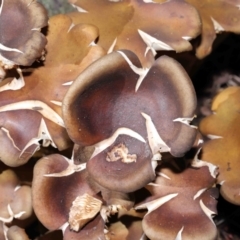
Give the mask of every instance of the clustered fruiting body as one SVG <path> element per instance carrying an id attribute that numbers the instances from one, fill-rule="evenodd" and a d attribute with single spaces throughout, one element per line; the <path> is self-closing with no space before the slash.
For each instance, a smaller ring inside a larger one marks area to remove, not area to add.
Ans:
<path id="1" fill-rule="evenodd" d="M 237 147 L 238 137 L 234 134 L 238 131 L 239 89 L 234 87 L 219 95 L 213 103 L 212 110 L 217 113 L 205 119 L 200 125 L 200 130 L 213 140 L 203 144 L 201 160 L 198 152 L 193 159 L 186 159 L 185 155 L 193 146 L 197 146 L 197 127 L 192 124 L 197 104 L 196 94 L 192 82 L 184 68 L 174 59 L 162 54 L 161 50 L 188 51 L 192 49 L 191 40 L 201 34 L 202 41 L 196 51 L 198 57 L 202 58 L 209 54 L 216 33 L 226 30 L 240 33 L 238 0 L 203 1 L 161 0 L 68 0 L 78 11 L 69 14 L 51 17 L 47 23 L 47 14 L 42 5 L 33 0 L 0 0 L 0 85 L 0 160 L 9 166 L 16 167 L 27 163 L 34 155 L 38 160 L 34 167 L 32 187 L 19 180 L 10 169 L 0 173 L 0 188 L 4 194 L 0 202 L 0 238 L 6 240 L 29 239 L 23 228 L 37 218 L 50 232 L 36 239 L 93 240 L 141 240 L 145 239 L 160 240 L 217 239 L 217 230 L 212 218 L 217 212 L 216 208 L 218 195 L 216 184 L 221 184 L 221 194 L 232 203 L 239 204 L 239 179 L 235 171 L 239 152 Z M 39 156 L 35 155 L 41 146 L 57 148 L 52 155 L 38 151 Z M 232 148 L 224 160 L 219 161 L 224 151 Z M 46 38 L 40 30 L 48 24 Z M 18 227 L 14 219 L 27 220 Z M 214 9 L 224 8 L 224 14 Z"/>

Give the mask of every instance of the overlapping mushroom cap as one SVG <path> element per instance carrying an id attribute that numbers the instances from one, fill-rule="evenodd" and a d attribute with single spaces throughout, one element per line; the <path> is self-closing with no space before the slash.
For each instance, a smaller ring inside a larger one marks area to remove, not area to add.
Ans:
<path id="1" fill-rule="evenodd" d="M 0 152 L 0 159 L 8 165 L 15 166 L 21 165 L 27 161 L 39 147 L 39 141 L 42 140 L 43 146 L 49 146 L 50 144 L 60 150 L 66 149 L 70 145 L 70 141 L 65 130 L 64 123 L 61 116 L 61 103 L 68 88 L 71 83 L 86 66 L 101 56 L 105 54 L 103 50 L 96 45 L 92 44 L 98 35 L 96 28 L 91 25 L 81 24 L 74 26 L 70 18 L 63 15 L 58 15 L 50 19 L 47 39 L 48 39 L 46 59 L 43 66 L 36 68 L 27 69 L 24 75 L 26 85 L 18 87 L 18 79 L 7 79 L 0 85 L 0 124 L 1 126 L 0 131 L 1 147 L 5 150 Z"/>
<path id="2" fill-rule="evenodd" d="M 218 194 L 217 189 L 213 188 L 215 181 L 215 174 L 213 177 L 207 166 L 196 169 L 191 167 L 184 168 L 176 162 L 172 161 L 172 162 L 163 164 L 155 181 L 146 188 L 151 192 L 152 196 L 147 198 L 144 202 L 134 208 L 137 209 L 148 209 L 148 213 L 144 217 L 142 222 L 144 231 L 150 240 L 172 239 L 182 240 L 201 239 L 217 239 L 217 229 L 211 217 L 217 213 L 216 207 Z"/>
<path id="3" fill-rule="evenodd" d="M 15 225 L 14 220 L 18 220 L 17 224 L 25 222 L 27 225 L 27 221 L 31 221 L 32 216 L 33 218 L 33 211 L 31 195 L 31 187 L 22 183 L 14 172 L 14 171 L 8 169 L 1 172 L 0 177 L 0 189 L 1 193 L 0 210 L 0 225 L 1 223 L 0 232 L 0 238 L 6 240 L 6 234 L 13 234 L 14 229 L 19 229 L 19 227 Z M 24 230 L 18 234 L 21 237 L 26 237 Z M 25 239 L 27 238 L 22 238 Z"/>
<path id="4" fill-rule="evenodd" d="M 153 63 L 156 50 L 174 50 L 179 52 L 191 50 L 192 46 L 188 41 L 200 34 L 201 25 L 198 13 L 194 7 L 183 1 L 179 1 L 173 0 L 160 3 L 154 1 L 132 0 L 117 1 L 103 0 L 69 0 L 80 12 L 69 14 L 75 23 L 89 23 L 97 26 L 100 32 L 99 43 L 105 50 L 112 49 L 116 50 L 123 49 L 129 49 L 137 54 L 143 66 L 148 67 Z"/>
<path id="5" fill-rule="evenodd" d="M 34 0 L 1 0 L 0 3 L 0 66 L 7 68 L 11 68 L 11 66 L 18 65 L 30 66 L 35 60 L 41 56 L 43 51 L 46 44 L 46 39 L 44 35 L 40 32 L 41 28 L 45 27 L 47 24 L 47 12 L 41 4 Z"/>
<path id="6" fill-rule="evenodd" d="M 84 169 L 86 164 L 75 165 L 75 173 L 74 171 L 67 174 L 66 169 L 69 169 L 69 164 L 73 164 L 70 160 L 59 154 L 54 154 L 39 160 L 34 169 L 33 190 L 33 206 L 38 219 L 50 230 L 62 229 L 64 237 L 64 239 L 96 239 L 99 237 L 104 240 L 104 231 L 105 223 L 103 219 L 99 214 L 102 204 L 101 198 L 97 196 L 99 189 L 94 185 L 92 185 L 87 172 Z"/>
<path id="7" fill-rule="evenodd" d="M 196 129 L 188 124 L 194 115 L 196 104 L 196 96 L 191 81 L 180 64 L 166 56 L 159 58 L 150 69 L 143 69 L 138 59 L 134 53 L 122 50 L 118 52 L 114 52 L 103 57 L 92 64 L 77 78 L 69 89 L 63 101 L 63 117 L 70 138 L 77 144 L 84 147 L 91 147 L 94 151 L 90 159 L 87 163 L 87 169 L 91 177 L 101 185 L 109 189 L 122 192 L 131 192 L 143 186 L 155 178 L 154 170 L 156 166 L 155 160 L 161 160 L 161 152 L 169 151 L 176 156 L 181 156 L 192 147 L 196 134 Z"/>
<path id="8" fill-rule="evenodd" d="M 219 175 L 217 179 L 219 184 L 221 184 L 220 190 L 223 197 L 228 201 L 234 204 L 240 205 L 240 198 L 239 189 L 240 185 L 239 170 L 239 163 L 240 151 L 239 147 L 240 141 L 240 117 L 239 113 L 240 109 L 240 87 L 230 87 L 219 94 L 214 100 L 212 104 L 212 111 L 215 113 L 203 119 L 200 125 L 200 131 L 211 139 L 203 145 L 203 147 L 201 159 L 210 162 L 219 167 Z"/>
<path id="9" fill-rule="evenodd" d="M 192 0 L 185 0 L 190 4 L 196 8 L 199 12 L 202 23 L 201 41 L 200 46 L 196 49 L 196 54 L 198 58 L 203 58 L 207 56 L 211 52 L 213 43 L 216 37 L 216 34 L 223 31 L 236 33 L 239 34 L 240 32 L 240 9 L 239 11 L 240 1 L 238 0 L 208 0 L 204 1 Z"/>

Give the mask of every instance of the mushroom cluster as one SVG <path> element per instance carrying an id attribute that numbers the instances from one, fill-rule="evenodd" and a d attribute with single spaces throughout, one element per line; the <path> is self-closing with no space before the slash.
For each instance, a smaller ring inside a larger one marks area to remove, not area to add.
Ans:
<path id="1" fill-rule="evenodd" d="M 163 217 L 159 219 L 153 227 L 155 232 L 149 232 L 150 227 L 145 223 L 152 213 L 148 212 L 139 223 L 135 222 L 135 230 L 130 230 L 126 233 L 129 237 L 135 231 L 141 236 L 145 235 L 151 239 L 172 239 L 177 236 L 181 239 L 202 238 L 200 228 L 205 225 L 212 239 L 216 239 L 217 233 L 211 216 L 216 213 L 216 194 L 213 188 L 216 176 L 216 167 L 212 170 L 206 166 L 194 168 L 188 164 L 183 173 L 173 177 L 170 168 L 165 173 L 164 154 L 168 153 L 178 158 L 177 162 L 185 162 L 181 158 L 194 144 L 197 132 L 196 127 L 191 124 L 196 106 L 196 95 L 190 79 L 181 65 L 172 58 L 165 56 L 158 58 L 149 69 L 143 68 L 137 56 L 129 50 L 120 50 L 106 55 L 93 63 L 81 73 L 69 88 L 64 98 L 62 107 L 63 113 L 63 119 L 69 136 L 75 145 L 71 160 L 59 154 L 50 155 L 39 160 L 34 169 L 33 188 L 33 205 L 38 219 L 50 230 L 62 229 L 64 239 L 112 239 L 111 234 L 121 232 L 121 223 L 115 225 L 116 229 L 108 223 L 114 215 L 124 210 L 148 208 L 156 214 Z M 174 215 L 171 220 L 176 226 L 175 230 L 163 230 L 164 215 L 164 207 L 171 209 L 172 205 L 168 208 L 168 202 L 175 197 L 177 202 L 189 201 L 186 206 L 192 206 L 191 210 L 185 211 L 186 217 L 174 221 Z M 143 203 L 136 205 L 139 200 L 136 192 L 145 187 L 149 184 L 161 190 L 144 190 L 149 193 L 142 195 Z M 199 229 L 191 230 L 192 219 L 197 217 L 201 223 Z M 161 168 L 160 179 L 156 175 L 156 167 Z M 161 179 L 177 179 L 168 183 Z M 190 184 L 188 178 L 193 178 Z M 189 187 L 189 193 L 184 190 Z"/>
<path id="2" fill-rule="evenodd" d="M 226 31 L 240 33 L 239 0 L 198 1 L 190 0 L 68 0 L 77 10 L 67 14 L 59 14 L 48 19 L 46 9 L 35 0 L 0 0 L 0 164 L 5 165 L 0 174 L 0 189 L 3 194 L 0 198 L 0 240 L 45 240 L 49 239 L 66 240 L 164 240 L 219 239 L 213 218 L 217 213 L 218 185 L 222 196 L 232 203 L 240 205 L 239 178 L 237 172 L 239 153 L 239 87 L 228 89 L 215 98 L 212 108 L 213 114 L 202 121 L 200 125 L 201 133 L 212 139 L 204 143 L 200 155 L 198 128 L 193 123 L 197 106 L 197 99 L 194 87 L 188 73 L 176 60 L 177 53 L 194 49 L 198 58 L 203 58 L 211 52 L 212 44 L 218 32 Z M 21 164 L 25 175 L 30 175 L 30 179 L 24 183 L 15 173 Z M 41 228 L 35 236 L 30 236 L 29 227 L 34 221 Z M 201 43 L 195 48 L 194 38 L 201 36 Z M 192 150 L 197 151 L 196 157 L 185 154 Z M 169 50 L 175 51 L 170 58 L 167 54 Z M 29 172 L 28 164 L 32 164 Z"/>
<path id="3" fill-rule="evenodd" d="M 66 132 L 64 123 L 62 117 L 61 105 L 64 96 L 71 83 L 86 66 L 96 59 L 106 53 L 98 46 L 89 46 L 97 37 L 97 31 L 94 26 L 83 24 L 79 24 L 73 27 L 71 19 L 67 16 L 63 15 L 53 16 L 49 21 L 46 50 L 48 53 L 45 58 L 44 65 L 39 67 L 35 67 L 24 69 L 23 75 L 25 80 L 25 86 L 19 89 L 12 89 L 11 87 L 15 77 L 6 77 L 0 86 L 0 114 L 1 118 L 0 123 L 0 134 L 1 144 L 6 151 L 0 151 L 0 159 L 9 166 L 19 166 L 27 162 L 35 152 L 40 149 L 40 145 L 45 147 L 52 146 L 59 149 L 61 151 L 71 146 L 71 142 Z M 58 47 L 58 43 L 64 49 L 59 52 Z M 78 48 L 79 44 L 83 47 Z M 58 36 L 62 33 L 62 37 Z M 68 47 L 69 45 L 73 48 Z"/>

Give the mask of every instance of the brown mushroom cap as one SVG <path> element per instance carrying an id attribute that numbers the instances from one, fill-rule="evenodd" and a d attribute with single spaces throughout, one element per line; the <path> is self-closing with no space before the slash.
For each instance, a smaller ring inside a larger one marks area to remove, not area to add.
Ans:
<path id="1" fill-rule="evenodd" d="M 153 184 L 147 187 L 152 194 L 152 197 L 149 197 L 135 209 L 140 209 L 147 208 L 148 212 L 144 217 L 142 222 L 144 232 L 151 240 L 172 239 L 184 239 L 188 240 L 197 239 L 217 239 L 217 229 L 211 218 L 213 214 L 217 214 L 216 205 L 217 189 L 211 187 L 215 184 L 215 179 L 211 176 L 208 167 L 203 167 L 198 169 L 190 168 L 183 168 L 175 162 L 174 165 L 168 163 L 162 165 L 158 176 Z"/>
<path id="2" fill-rule="evenodd" d="M 80 75 L 69 89 L 63 101 L 63 118 L 70 137 L 73 141 L 81 146 L 93 146 L 97 149 L 113 138 L 113 142 L 96 154 L 95 153 L 86 165 L 90 175 L 102 186 L 115 191 L 131 192 L 142 187 L 155 177 L 151 160 L 156 152 L 161 152 L 161 144 L 154 150 L 154 144 L 158 145 L 155 134 L 159 134 L 165 145 L 163 148 L 168 148 L 173 155 L 182 156 L 192 145 L 195 139 L 196 133 L 195 129 L 181 122 L 180 118 L 192 118 L 196 107 L 196 96 L 191 81 L 182 67 L 174 60 L 166 56 L 159 58 L 149 70 L 143 69 L 145 75 L 140 83 L 139 78 L 132 68 L 142 69 L 136 56 L 131 51 L 114 52 L 105 56 L 91 65 Z M 122 158 L 119 153 L 127 159 L 123 161 L 117 160 Z M 157 133 L 152 132 L 155 127 Z"/>
<path id="3" fill-rule="evenodd" d="M 74 200 L 79 196 L 81 196 L 86 193 L 92 196 L 99 192 L 89 184 L 87 172 L 83 169 L 81 172 L 77 172 L 67 176 L 58 177 L 50 176 L 45 176 L 49 174 L 62 172 L 64 170 L 68 167 L 68 160 L 63 156 L 58 154 L 54 154 L 44 158 L 40 159 L 35 166 L 34 171 L 34 175 L 32 187 L 32 192 L 33 204 L 34 210 L 38 218 L 42 223 L 46 227 L 51 230 L 55 230 L 60 228 L 64 224 L 68 221 L 70 209 Z"/>
<path id="4" fill-rule="evenodd" d="M 196 95 L 190 79 L 180 64 L 173 59 L 166 56 L 160 57 L 150 69 L 143 80 L 138 90 L 136 91 L 136 85 L 138 81 L 138 76 L 133 71 L 119 52 L 114 52 L 103 57 L 89 66 L 74 82 L 64 97 L 63 106 L 63 116 L 66 127 L 71 139 L 76 143 L 82 146 L 89 146 L 97 143 L 111 136 L 118 128 L 125 127 L 134 130 L 147 140 L 147 133 L 145 127 L 145 119 L 140 113 L 145 113 L 151 117 L 161 137 L 170 148 L 173 155 L 182 156 L 191 146 L 195 138 L 196 130 L 178 121 L 173 121 L 179 118 L 189 118 L 193 117 L 196 106 Z M 137 58 L 131 51 L 120 51 L 128 56 L 134 66 L 141 67 Z"/>
<path id="5" fill-rule="evenodd" d="M 6 59 L 18 65 L 23 65 L 27 66 L 32 64 L 36 58 L 40 57 L 45 46 L 47 41 L 44 35 L 40 33 L 40 29 L 47 25 L 47 11 L 41 4 L 34 0 L 33 1 L 25 0 L 1 0 L 0 3 L 0 44 L 9 49 L 6 51 L 0 47 L 0 56 L 2 56 Z"/>
<path id="6" fill-rule="evenodd" d="M 155 125 L 156 130 L 172 154 L 176 156 L 182 156 L 192 145 L 195 139 L 196 133 L 195 129 L 180 122 L 174 121 L 180 118 L 189 118 L 193 116 L 196 105 L 196 96 L 191 82 L 183 68 L 174 60 L 166 56 L 159 58 L 146 74 L 142 82 L 139 82 L 137 74 L 131 68 L 132 64 L 140 70 L 141 66 L 135 54 L 129 51 L 111 53 L 95 62 L 80 75 L 69 89 L 63 101 L 63 118 L 70 137 L 74 142 L 82 146 L 94 146 L 98 147 L 110 138 L 116 138 L 113 142 L 99 153 L 94 155 L 87 163 L 88 173 L 101 185 L 109 189 L 122 192 L 130 192 L 141 188 L 155 177 L 151 160 L 156 152 L 152 153 L 156 138 L 151 144 L 152 125 Z M 128 133 L 129 129 L 139 136 L 137 138 Z M 126 156 L 126 162 L 118 153 Z M 117 132 L 121 132 L 119 136 L 114 137 Z M 124 133 L 121 128 L 128 129 Z M 156 151 L 161 151 L 160 146 Z M 149 145 L 145 143 L 149 140 Z"/>

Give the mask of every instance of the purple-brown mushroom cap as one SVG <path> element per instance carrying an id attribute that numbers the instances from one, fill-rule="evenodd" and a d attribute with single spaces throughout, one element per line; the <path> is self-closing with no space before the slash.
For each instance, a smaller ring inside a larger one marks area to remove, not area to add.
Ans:
<path id="1" fill-rule="evenodd" d="M 196 105 L 196 97 L 191 81 L 180 64 L 166 56 L 159 58 L 150 69 L 141 68 L 141 64 L 135 54 L 126 50 L 121 50 L 107 55 L 90 65 L 74 82 L 65 96 L 63 103 L 63 117 L 67 131 L 71 139 L 78 145 L 87 147 L 92 146 L 95 150 L 91 158 L 87 163 L 87 168 L 91 177 L 102 186 L 115 191 L 128 192 L 135 191 L 154 179 L 155 175 L 152 161 L 158 152 L 169 151 L 175 156 L 181 156 L 192 147 L 196 134 L 196 130 L 186 122 L 193 117 Z"/>

